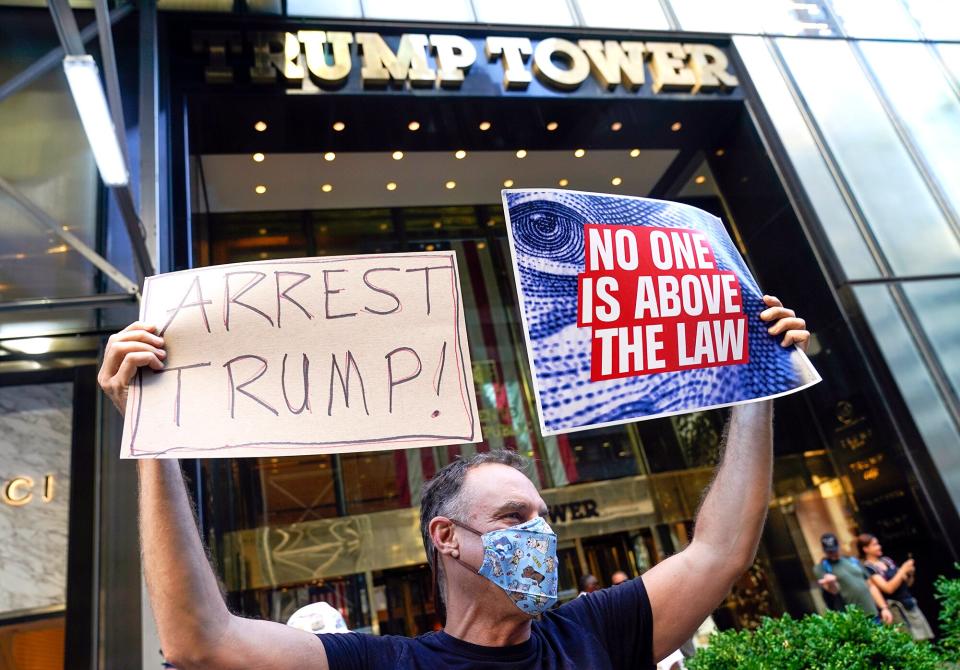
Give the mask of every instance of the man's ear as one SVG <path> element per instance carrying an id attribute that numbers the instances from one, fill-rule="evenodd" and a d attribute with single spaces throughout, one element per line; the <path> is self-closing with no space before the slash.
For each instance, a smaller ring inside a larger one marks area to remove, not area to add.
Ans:
<path id="1" fill-rule="evenodd" d="M 455 531 L 455 526 L 451 520 L 445 517 L 437 516 L 432 519 L 428 525 L 428 530 L 434 545 L 439 553 L 443 555 L 448 555 L 454 558 L 459 558 L 460 553 L 459 548 L 459 543 Z"/>

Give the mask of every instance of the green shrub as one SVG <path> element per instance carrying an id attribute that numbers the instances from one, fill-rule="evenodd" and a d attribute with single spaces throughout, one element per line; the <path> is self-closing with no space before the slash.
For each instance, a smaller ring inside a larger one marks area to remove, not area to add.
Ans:
<path id="1" fill-rule="evenodd" d="M 939 643 L 941 652 L 947 660 L 956 663 L 960 663 L 960 578 L 954 578 L 950 579 L 941 575 L 935 582 L 936 597 L 940 604 L 939 621 L 941 629 L 941 637 Z M 960 564 L 955 564 L 956 569 L 960 570 Z"/>
<path id="2" fill-rule="evenodd" d="M 908 634 L 896 627 L 876 625 L 860 610 L 850 605 L 845 612 L 829 612 L 824 615 L 808 615 L 798 620 L 787 616 L 777 619 L 765 619 L 756 631 L 727 631 L 713 635 L 708 646 L 687 662 L 687 667 L 693 670 L 938 670 L 943 667 L 941 656 L 931 644 L 914 642 Z"/>

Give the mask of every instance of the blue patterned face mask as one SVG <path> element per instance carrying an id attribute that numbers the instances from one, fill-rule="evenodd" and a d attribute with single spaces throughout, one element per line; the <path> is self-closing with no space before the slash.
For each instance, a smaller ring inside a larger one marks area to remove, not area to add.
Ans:
<path id="1" fill-rule="evenodd" d="M 483 534 L 457 521 L 453 523 L 480 536 L 484 551 L 484 559 L 477 573 L 502 588 L 519 609 L 532 616 L 542 614 L 557 601 L 558 576 L 557 537 L 543 518 L 538 517 L 521 524 Z"/>

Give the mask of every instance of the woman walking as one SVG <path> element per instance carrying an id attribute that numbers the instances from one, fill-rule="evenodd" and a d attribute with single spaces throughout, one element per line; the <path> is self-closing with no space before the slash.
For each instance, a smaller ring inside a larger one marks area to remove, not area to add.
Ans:
<path id="1" fill-rule="evenodd" d="M 870 581 L 877 586 L 886 597 L 895 623 L 901 623 L 915 640 L 926 640 L 935 637 L 926 619 L 909 590 L 913 584 L 915 576 L 914 560 L 910 558 L 898 567 L 892 559 L 883 555 L 881 545 L 875 535 L 865 533 L 858 536 L 856 542 L 859 556 L 870 577 Z"/>

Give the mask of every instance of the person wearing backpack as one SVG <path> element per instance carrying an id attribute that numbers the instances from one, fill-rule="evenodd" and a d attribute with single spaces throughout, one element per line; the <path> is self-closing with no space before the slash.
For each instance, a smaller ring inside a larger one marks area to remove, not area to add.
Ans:
<path id="1" fill-rule="evenodd" d="M 841 556 L 838 538 L 832 533 L 826 533 L 821 536 L 821 545 L 825 555 L 813 568 L 828 608 L 832 610 L 841 610 L 853 603 L 878 623 L 889 624 L 893 623 L 893 617 L 884 597 L 875 584 L 870 581 L 870 576 L 857 558 L 850 556 Z"/>

